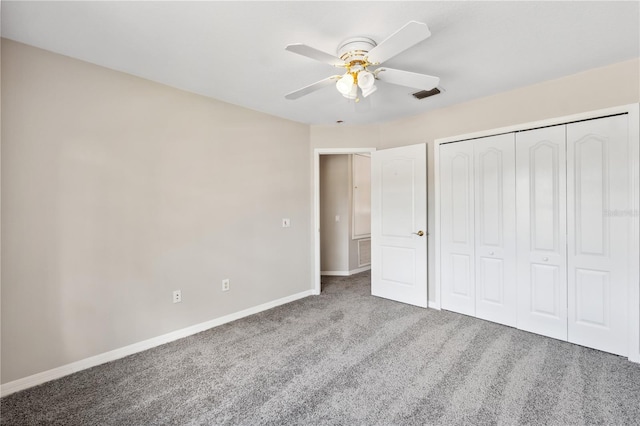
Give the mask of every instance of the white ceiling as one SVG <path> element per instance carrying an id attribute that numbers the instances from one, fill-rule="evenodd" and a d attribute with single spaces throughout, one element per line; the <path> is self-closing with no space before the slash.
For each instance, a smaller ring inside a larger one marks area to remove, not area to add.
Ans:
<path id="1" fill-rule="evenodd" d="M 132 2 L 63 2 L 1 1 L 2 36 L 7 38 L 255 110 L 309 124 L 331 124 L 338 120 L 360 124 L 387 121 L 602 66 L 640 56 L 640 14 L 638 1 L 566 2 L 371 2 L 233 1 L 211 2 L 152 1 Z M 384 63 L 390 67 L 439 76 L 444 93 L 419 101 L 410 96 L 414 90 L 378 82 L 379 90 L 358 104 L 346 100 L 331 86 L 294 101 L 286 100 L 284 94 L 337 73 L 334 67 L 283 50 L 288 43 L 303 43 L 333 54 L 343 39 L 355 36 L 365 36 L 381 41 L 410 20 L 427 23 L 432 33 L 431 37 Z"/>

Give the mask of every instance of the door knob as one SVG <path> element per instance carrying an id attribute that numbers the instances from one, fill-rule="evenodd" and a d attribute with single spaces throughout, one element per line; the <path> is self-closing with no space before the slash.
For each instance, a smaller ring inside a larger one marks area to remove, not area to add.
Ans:
<path id="1" fill-rule="evenodd" d="M 544 257 L 543 260 L 544 261 L 546 262 L 550 259 L 548 257 Z"/>
<path id="2" fill-rule="evenodd" d="M 495 254 L 493 253 L 495 252 L 491 251 L 488 253 L 492 256 Z"/>
<path id="3" fill-rule="evenodd" d="M 419 236 L 424 236 L 424 232 L 421 230 L 420 230 L 416 233 L 411 233 Z"/>

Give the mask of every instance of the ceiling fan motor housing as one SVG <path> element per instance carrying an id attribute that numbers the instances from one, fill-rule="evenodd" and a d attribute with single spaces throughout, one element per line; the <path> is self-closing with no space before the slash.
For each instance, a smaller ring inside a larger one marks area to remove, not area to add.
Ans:
<path id="1" fill-rule="evenodd" d="M 338 49 L 338 56 L 347 63 L 352 63 L 355 61 L 360 61 L 364 62 L 368 52 L 376 46 L 376 42 L 370 38 L 364 37 L 353 37 L 355 38 L 350 38 L 341 43 Z"/>

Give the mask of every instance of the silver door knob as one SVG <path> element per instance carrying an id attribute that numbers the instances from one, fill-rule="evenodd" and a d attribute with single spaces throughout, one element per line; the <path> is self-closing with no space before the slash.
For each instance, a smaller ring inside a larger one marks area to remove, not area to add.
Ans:
<path id="1" fill-rule="evenodd" d="M 422 236 L 424 236 L 424 232 L 421 230 L 420 230 L 416 233 L 411 233 L 417 235 L 421 237 Z"/>
<path id="2" fill-rule="evenodd" d="M 543 260 L 544 261 L 546 262 L 550 259 L 548 257 L 544 257 Z"/>
<path id="3" fill-rule="evenodd" d="M 493 253 L 495 252 L 491 251 L 488 253 L 492 256 L 495 254 Z"/>

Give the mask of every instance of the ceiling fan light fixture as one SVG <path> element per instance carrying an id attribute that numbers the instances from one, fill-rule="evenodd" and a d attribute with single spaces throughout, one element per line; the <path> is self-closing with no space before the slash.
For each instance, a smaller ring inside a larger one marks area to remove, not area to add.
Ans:
<path id="1" fill-rule="evenodd" d="M 353 76 L 349 73 L 345 73 L 336 83 L 336 87 L 338 91 L 346 97 L 351 93 L 353 88 L 355 87 L 354 80 Z"/>
<path id="2" fill-rule="evenodd" d="M 371 72 L 366 71 L 362 71 L 358 73 L 358 85 L 363 91 L 369 89 L 374 86 L 375 81 L 375 77 L 374 76 Z"/>
<path id="3" fill-rule="evenodd" d="M 351 90 L 347 93 L 343 93 L 343 96 L 348 99 L 352 100 L 357 99 L 358 91 L 358 86 L 354 84 L 352 84 Z"/>
<path id="4" fill-rule="evenodd" d="M 336 89 L 347 99 L 359 101 L 359 90 L 364 98 L 377 91 L 376 80 L 405 87 L 426 89 L 438 87 L 440 78 L 434 76 L 384 67 L 369 71 L 368 67 L 372 66 L 376 67 L 386 61 L 429 37 L 431 33 L 425 23 L 411 21 L 379 43 L 367 37 L 358 36 L 345 40 L 338 48 L 336 56 L 300 43 L 287 45 L 286 50 L 347 70 L 344 74 L 329 77 L 285 95 L 285 99 L 296 99 L 332 84 L 336 84 Z"/>
<path id="5" fill-rule="evenodd" d="M 370 72 L 365 70 L 358 73 L 357 83 L 361 90 L 362 90 L 362 94 L 365 98 L 376 91 L 378 89 L 375 85 L 375 76 Z"/>

